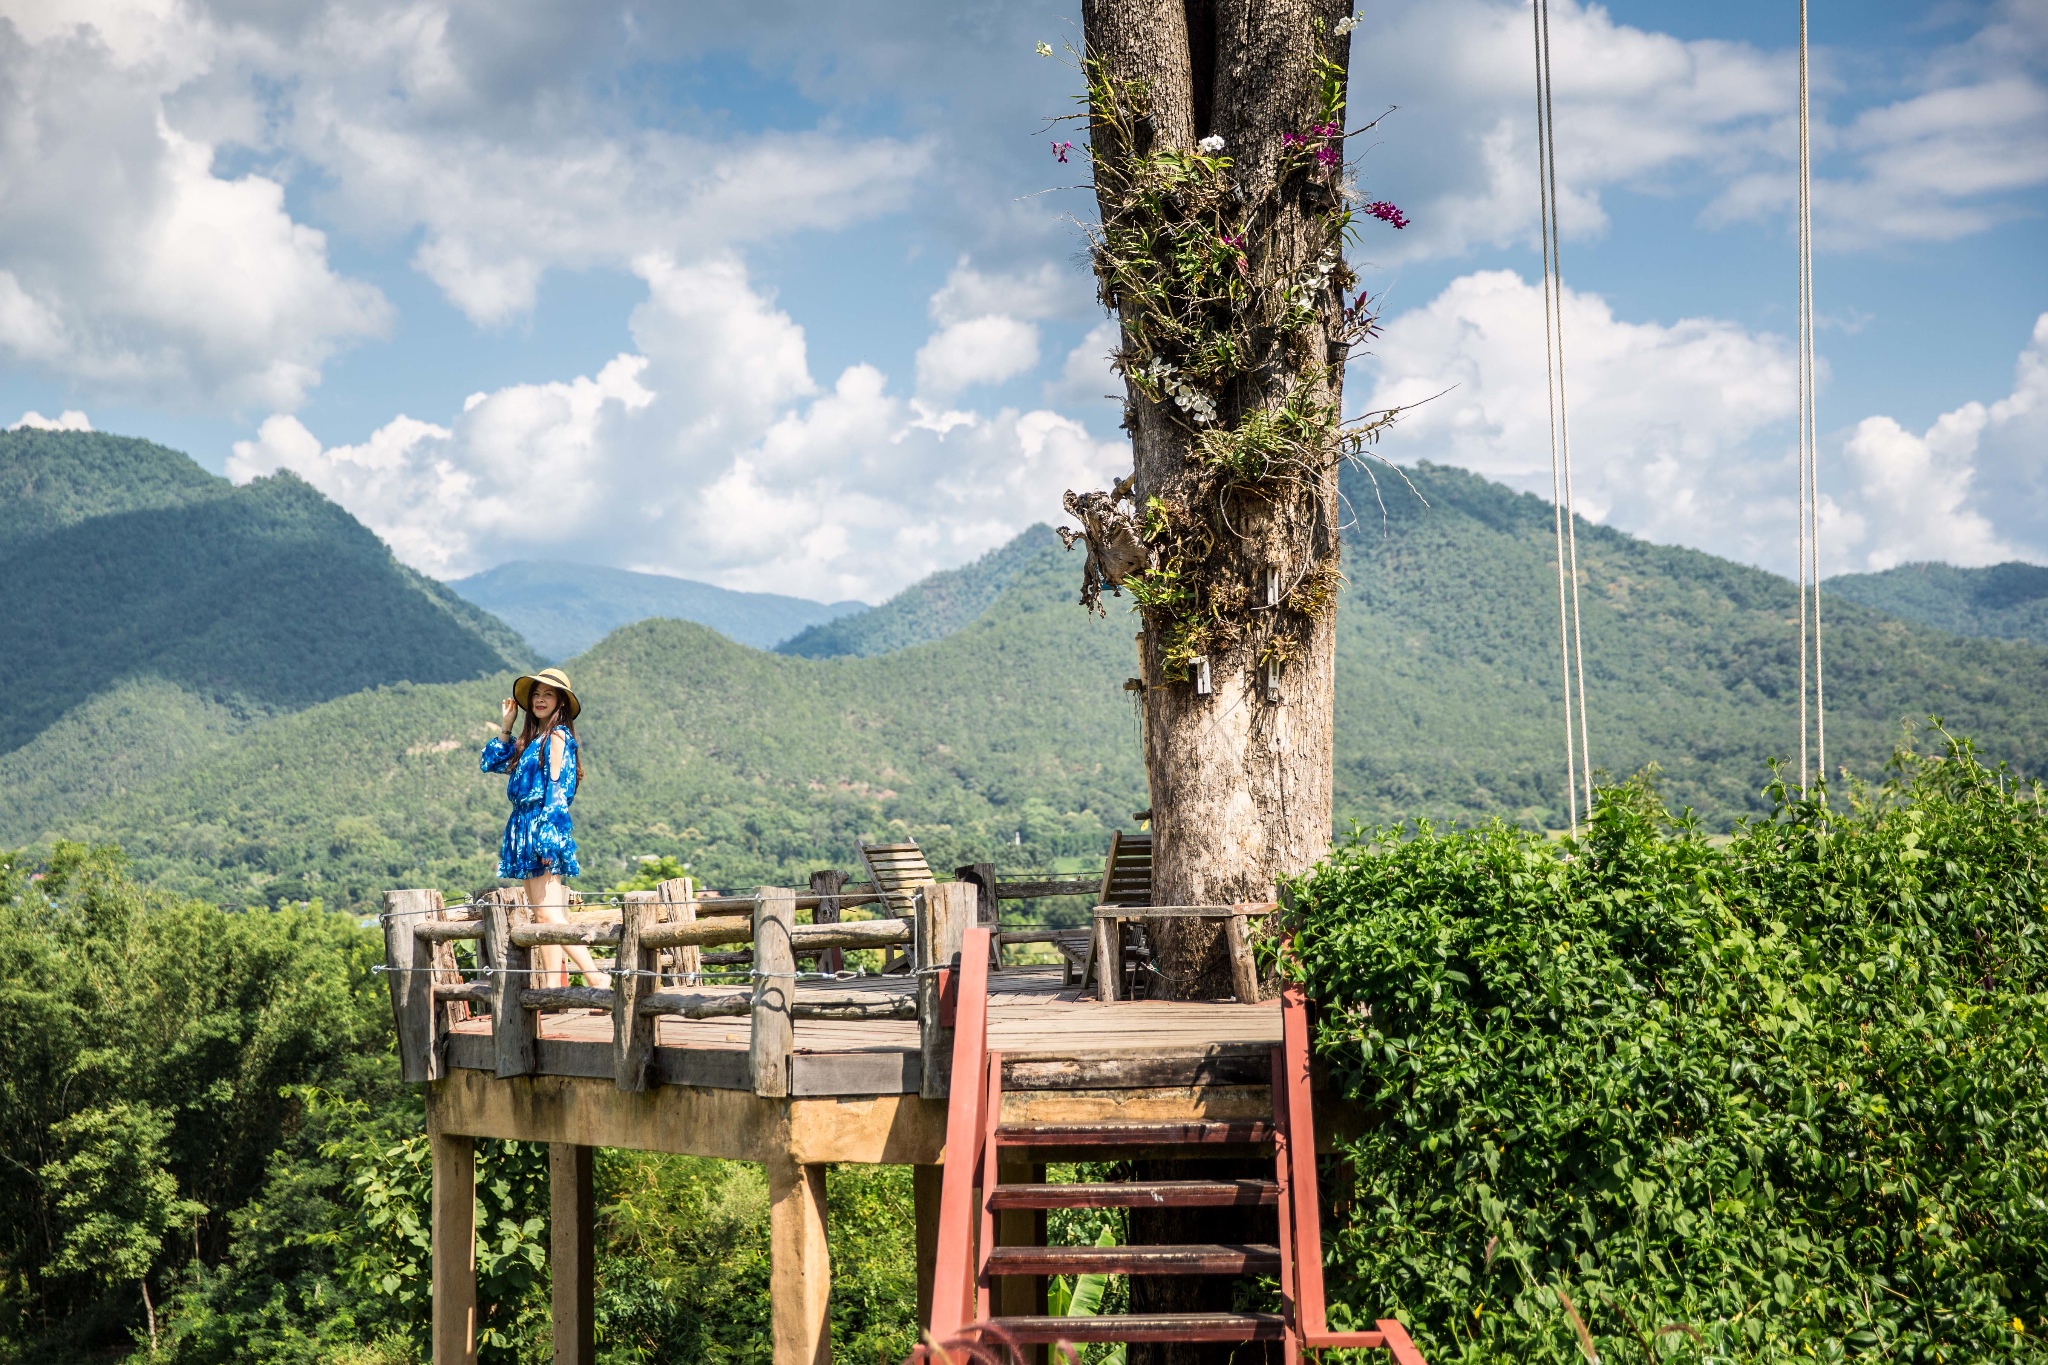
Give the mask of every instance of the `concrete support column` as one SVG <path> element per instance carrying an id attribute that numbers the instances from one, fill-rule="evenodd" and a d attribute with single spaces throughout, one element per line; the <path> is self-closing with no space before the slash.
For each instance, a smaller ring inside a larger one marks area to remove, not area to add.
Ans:
<path id="1" fill-rule="evenodd" d="M 431 1225 L 432 1285 L 432 1365 L 474 1365 L 476 1358 L 475 1189 L 474 1139 L 464 1136 L 435 1133 L 430 1136 L 432 1163 Z"/>
<path id="2" fill-rule="evenodd" d="M 549 1146 L 551 1205 L 550 1261 L 551 1265 L 553 1365 L 595 1365 L 594 1332 L 594 1148 L 575 1144 L 553 1143 Z"/>
<path id="3" fill-rule="evenodd" d="M 831 1343 L 829 1325 L 830 1262 L 826 1231 L 826 1165 L 800 1164 L 784 1156 L 766 1163 L 770 1197 L 772 1346 L 774 1365 L 831 1365 Z"/>

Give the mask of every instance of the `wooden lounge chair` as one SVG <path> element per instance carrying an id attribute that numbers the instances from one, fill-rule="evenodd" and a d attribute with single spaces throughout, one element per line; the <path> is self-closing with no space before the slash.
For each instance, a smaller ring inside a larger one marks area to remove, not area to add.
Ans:
<path id="1" fill-rule="evenodd" d="M 913 895 L 918 888 L 935 885 L 937 880 L 920 847 L 914 841 L 894 844 L 861 844 L 859 850 L 862 862 L 877 890 L 883 897 L 887 912 L 892 917 L 910 919 L 914 916 Z M 884 962 L 884 972 L 908 970 L 909 956 L 892 951 Z"/>

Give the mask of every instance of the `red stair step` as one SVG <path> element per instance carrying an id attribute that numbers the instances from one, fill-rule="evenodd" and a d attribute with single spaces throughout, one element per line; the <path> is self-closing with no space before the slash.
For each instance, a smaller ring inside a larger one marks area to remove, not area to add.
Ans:
<path id="1" fill-rule="evenodd" d="M 1281 1265 L 1278 1247 L 1268 1244 L 1189 1244 L 1181 1245 L 1067 1246 L 998 1246 L 988 1252 L 985 1275 L 1126 1274 L 1197 1274 L 1240 1275 L 1277 1274 Z"/>
<path id="2" fill-rule="evenodd" d="M 1201 1342 L 1227 1342 L 1283 1339 L 1286 1324 L 1279 1315 L 1258 1313 L 1191 1313 L 1096 1316 L 1088 1317 L 1017 1316 L 992 1318 L 991 1325 L 1020 1344 L 1049 1343 L 1062 1340 L 1074 1343 L 1174 1341 Z"/>
<path id="3" fill-rule="evenodd" d="M 1277 1201 L 1278 1187 L 1273 1181 L 1238 1180 L 1234 1181 L 1183 1181 L 1019 1184 L 997 1185 L 989 1193 L 989 1206 L 996 1210 L 1015 1209 L 1197 1207 L 1274 1205 Z"/>
<path id="4" fill-rule="evenodd" d="M 1033 1124 L 1002 1125 L 995 1130 L 995 1143 L 1006 1146 L 1109 1146 L 1258 1145 L 1274 1139 L 1274 1124 L 1264 1120 L 1161 1123 Z"/>

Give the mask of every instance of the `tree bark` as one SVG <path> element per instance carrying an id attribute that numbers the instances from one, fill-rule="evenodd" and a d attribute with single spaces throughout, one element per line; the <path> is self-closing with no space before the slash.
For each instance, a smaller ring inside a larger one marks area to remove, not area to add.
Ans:
<path id="1" fill-rule="evenodd" d="M 1288 601 L 1333 581 L 1337 556 L 1337 455 L 1278 482 L 1239 481 L 1220 487 L 1195 450 L 1200 430 L 1128 377 L 1145 308 L 1123 296 L 1112 298 L 1122 321 L 1136 504 L 1204 502 L 1185 510 L 1206 522 L 1217 545 L 1204 564 L 1202 611 L 1224 628 L 1208 632 L 1209 693 L 1199 695 L 1169 655 L 1173 642 L 1149 613 L 1143 638 L 1146 761 L 1152 796 L 1156 904 L 1204 904 L 1263 899 L 1278 879 L 1310 868 L 1328 850 L 1332 817 L 1333 611 L 1296 612 Z M 1312 266 L 1327 236 L 1316 223 L 1340 207 L 1340 168 L 1289 155 L 1285 140 L 1314 126 L 1321 96 L 1317 57 L 1326 52 L 1342 67 L 1349 42 L 1327 36 L 1350 9 L 1348 0 L 1084 0 L 1087 53 L 1119 88 L 1142 90 L 1141 148 L 1191 151 L 1210 133 L 1222 137 L 1237 197 L 1250 207 L 1258 238 L 1245 245 L 1249 278 L 1277 290 Z M 1315 301 L 1320 320 L 1283 348 L 1303 364 L 1268 364 L 1231 378 L 1217 395 L 1219 428 L 1281 405 L 1298 389 L 1332 408 L 1341 407 L 1342 292 L 1324 288 Z M 1216 998 L 1231 991 L 1219 924 L 1183 918 L 1147 923 L 1158 967 L 1157 993 L 1178 999 Z M 1129 207 L 1106 189 L 1106 161 L 1120 153 L 1096 85 L 1091 114 L 1099 205 L 1107 231 Z M 1268 574 L 1277 570 L 1282 603 L 1268 605 Z M 1275 678 L 1266 676 L 1276 637 L 1285 645 Z"/>
<path id="2" fill-rule="evenodd" d="M 1339 219 L 1347 212 L 1340 135 L 1328 136 L 1332 78 L 1341 101 L 1349 42 L 1332 34 L 1351 0 L 1083 0 L 1091 134 L 1101 224 L 1094 258 L 1104 300 L 1123 324 L 1117 363 L 1126 378 L 1125 426 L 1133 443 L 1132 517 L 1149 548 L 1151 567 L 1125 582 L 1141 604 L 1146 763 L 1152 798 L 1154 904 L 1218 904 L 1266 898 L 1277 879 L 1307 870 L 1328 851 L 1331 830 L 1337 517 L 1343 361 L 1361 304 L 1346 308 Z M 1158 970 L 1154 993 L 1177 999 L 1217 998 L 1233 991 L 1219 923 L 1179 917 L 1147 921 Z M 1276 1231 L 1268 1210 L 1133 1210 L 1134 1242 L 1268 1241 Z M 1230 1311 L 1233 1285 L 1227 1278 L 1138 1276 L 1130 1280 L 1133 1312 Z M 1187 252 L 1203 248 L 1207 234 L 1242 252 L 1229 304 L 1199 280 L 1188 303 L 1161 305 Z M 1130 1346 L 1132 1365 L 1242 1365 L 1269 1357 L 1263 1346 L 1174 1343 Z M 1289 411 L 1320 413 L 1279 462 L 1250 460 L 1245 434 L 1262 418 Z M 1227 185 L 1197 210 L 1176 207 L 1174 174 L 1211 175 L 1216 156 L 1228 157 Z M 1215 1178 L 1214 1163 L 1141 1163 L 1141 1178 Z M 1225 365 L 1203 361 L 1203 338 L 1227 334 L 1236 346 Z M 1160 153 L 1202 153 L 1210 162 L 1160 161 Z M 1308 315 L 1278 305 L 1307 297 Z"/>

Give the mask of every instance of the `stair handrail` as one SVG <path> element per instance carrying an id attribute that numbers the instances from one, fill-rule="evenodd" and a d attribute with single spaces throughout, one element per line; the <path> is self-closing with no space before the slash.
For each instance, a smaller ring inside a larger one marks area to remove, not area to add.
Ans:
<path id="1" fill-rule="evenodd" d="M 982 1176 L 987 1115 L 983 1113 L 987 1043 L 988 974 L 991 928 L 978 926 L 966 929 L 959 959 L 945 1149 L 943 1153 L 939 1230 L 933 1286 L 930 1337 L 943 1341 L 955 1336 L 974 1316 L 977 1261 L 973 1241 L 978 1221 L 973 1189 Z"/>
<path id="2" fill-rule="evenodd" d="M 1334 1331 L 1327 1324 L 1311 1082 L 1307 997 L 1300 982 L 1287 982 L 1282 993 L 1282 1041 L 1288 1161 L 1288 1181 L 1293 1207 L 1293 1236 L 1294 1312 L 1303 1346 L 1315 1348 L 1387 1349 L 1396 1365 L 1426 1365 L 1400 1321 L 1381 1318 L 1373 1331 Z"/>

